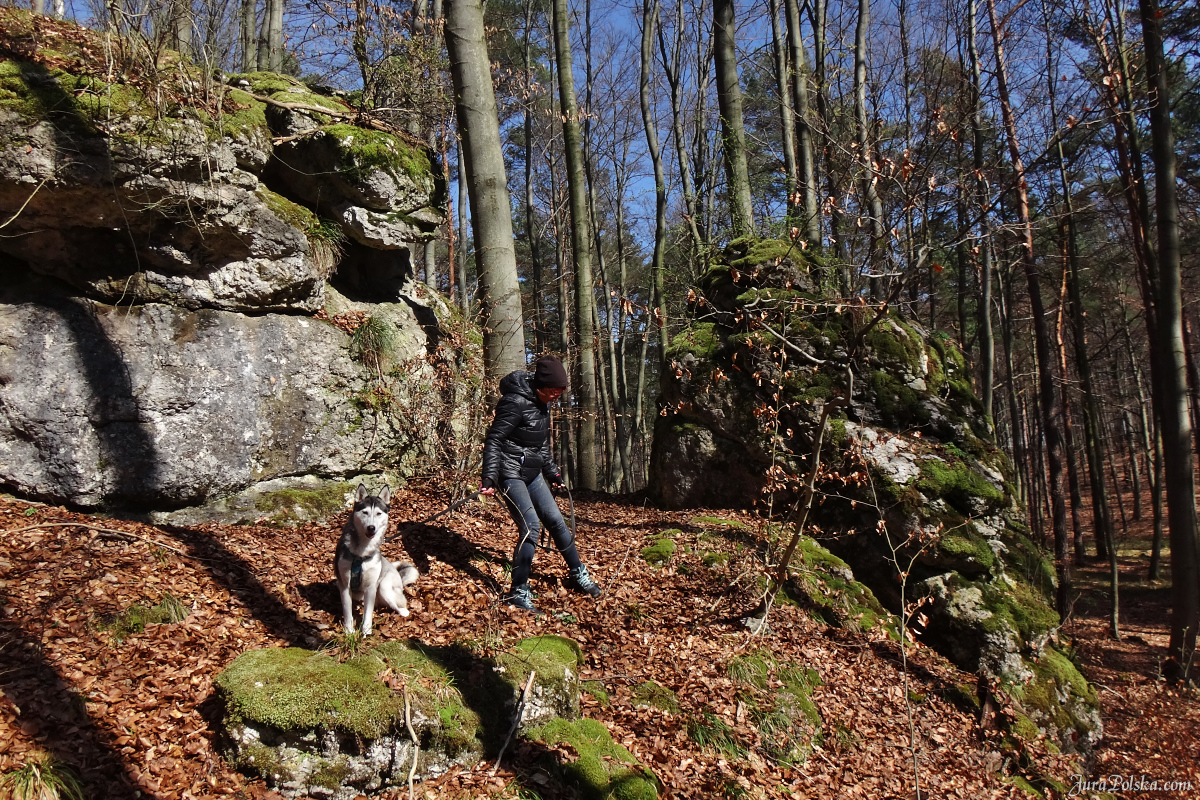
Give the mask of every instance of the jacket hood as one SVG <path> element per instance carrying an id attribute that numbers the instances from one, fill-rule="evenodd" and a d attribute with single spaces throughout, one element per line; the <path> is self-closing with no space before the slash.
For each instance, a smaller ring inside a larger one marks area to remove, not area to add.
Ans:
<path id="1" fill-rule="evenodd" d="M 532 386 L 532 374 L 524 370 L 517 370 L 500 379 L 499 389 L 502 395 L 517 394 L 525 397 L 533 401 L 538 401 L 536 393 Z"/>

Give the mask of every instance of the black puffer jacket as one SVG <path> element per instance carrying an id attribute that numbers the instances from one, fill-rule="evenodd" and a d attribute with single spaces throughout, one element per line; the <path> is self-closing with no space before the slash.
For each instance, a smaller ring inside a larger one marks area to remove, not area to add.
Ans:
<path id="1" fill-rule="evenodd" d="M 531 383 L 532 374 L 519 369 L 504 377 L 499 385 L 502 396 L 496 406 L 493 421 L 486 435 L 483 456 L 482 488 L 495 487 L 503 480 L 520 479 L 530 484 L 541 472 L 549 483 L 559 481 L 560 470 L 552 457 L 549 445 L 549 408 L 539 400 Z"/>

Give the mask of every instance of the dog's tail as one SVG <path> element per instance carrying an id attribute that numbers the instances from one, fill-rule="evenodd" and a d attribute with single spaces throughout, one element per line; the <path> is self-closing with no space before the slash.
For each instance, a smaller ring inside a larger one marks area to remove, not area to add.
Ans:
<path id="1" fill-rule="evenodd" d="M 416 567 L 412 564 L 408 562 L 403 562 L 396 565 L 396 568 L 402 583 L 405 587 L 417 581 L 419 577 L 419 573 Z"/>

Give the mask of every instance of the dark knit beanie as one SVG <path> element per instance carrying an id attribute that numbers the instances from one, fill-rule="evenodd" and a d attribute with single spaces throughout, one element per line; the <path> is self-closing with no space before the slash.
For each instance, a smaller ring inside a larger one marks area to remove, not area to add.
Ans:
<path id="1" fill-rule="evenodd" d="M 535 389 L 542 388 L 559 388 L 565 390 L 568 384 L 568 376 L 560 360 L 556 357 L 548 355 L 538 359 L 535 364 L 534 375 L 532 383 Z"/>

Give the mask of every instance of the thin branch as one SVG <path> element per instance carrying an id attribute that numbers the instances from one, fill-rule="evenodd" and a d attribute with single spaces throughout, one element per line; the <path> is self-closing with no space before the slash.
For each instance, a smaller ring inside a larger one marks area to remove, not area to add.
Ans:
<path id="1" fill-rule="evenodd" d="M 174 547 L 159 542 L 155 540 L 125 531 L 110 529 L 83 523 L 62 521 L 50 523 L 32 525 L 19 528 L 0 531 L 0 533 L 16 533 L 36 529 L 63 527 L 80 527 L 97 532 L 108 538 L 117 538 L 137 540 L 171 551 L 186 557 L 186 553 Z"/>
<path id="2" fill-rule="evenodd" d="M 512 725 L 498 754 L 496 761 L 490 772 L 490 776 L 495 776 L 500 766 L 503 755 L 520 724 L 535 677 L 537 672 L 531 669 L 520 697 Z"/>

